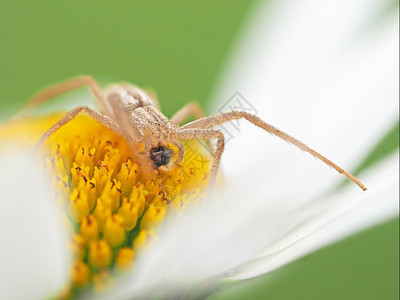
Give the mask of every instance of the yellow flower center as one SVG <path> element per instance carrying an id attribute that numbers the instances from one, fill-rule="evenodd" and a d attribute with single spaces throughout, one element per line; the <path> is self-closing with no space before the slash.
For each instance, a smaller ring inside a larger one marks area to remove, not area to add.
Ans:
<path id="1" fill-rule="evenodd" d="M 151 176 L 145 176 L 136 163 L 136 159 L 124 139 L 87 116 L 82 115 L 65 125 L 45 142 L 40 149 L 40 157 L 43 157 L 43 164 L 52 178 L 52 184 L 56 201 L 65 208 L 64 220 L 71 233 L 68 245 L 74 256 L 74 262 L 70 268 L 71 282 L 63 297 L 68 298 L 88 287 L 102 289 L 108 285 L 111 272 L 117 270 L 125 270 L 133 264 L 136 256 L 157 237 L 157 231 L 168 213 L 180 211 L 189 205 L 201 200 L 204 196 L 209 177 L 211 156 L 205 143 L 198 141 L 182 141 L 185 147 L 185 157 L 180 165 L 174 164 L 169 168 L 164 166 L 152 172 Z M 0 128 L 0 140 L 16 143 L 23 147 L 32 147 L 42 134 L 64 115 L 58 114 L 38 118 L 34 117 L 10 123 Z M 175 153 L 179 153 L 174 146 L 169 145 Z M 177 154 L 171 160 L 177 160 Z"/>

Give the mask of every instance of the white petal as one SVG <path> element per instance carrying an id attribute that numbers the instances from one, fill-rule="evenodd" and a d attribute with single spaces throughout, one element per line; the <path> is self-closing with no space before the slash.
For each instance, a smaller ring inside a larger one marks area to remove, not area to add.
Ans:
<path id="1" fill-rule="evenodd" d="M 368 191 L 361 194 L 349 189 L 333 195 L 316 203 L 312 202 L 298 211 L 293 211 L 290 217 L 297 218 L 298 214 L 302 216 L 302 220 L 276 242 L 265 249 L 257 258 L 240 269 L 232 273 L 231 279 L 243 279 L 257 276 L 269 272 L 298 258 L 368 227 L 399 215 L 399 207 L 398 203 L 399 195 L 399 158 L 397 153 L 369 172 L 365 176 L 370 187 Z"/>
<path id="2" fill-rule="evenodd" d="M 366 227 L 398 214 L 398 156 L 396 155 L 370 171 L 366 176 L 370 189 L 366 192 L 355 190 L 348 186 L 343 192 L 335 194 L 328 198 L 298 206 L 288 205 L 283 197 L 279 199 L 268 199 L 258 190 L 250 190 L 264 183 L 259 179 L 253 186 L 241 187 L 240 182 L 236 182 L 230 189 L 209 203 L 188 212 L 187 217 L 162 232 L 160 239 L 155 246 L 144 253 L 132 273 L 119 283 L 111 296 L 114 299 L 123 299 L 128 296 L 150 297 L 159 292 L 182 290 L 200 282 L 225 273 L 224 277 L 237 279 L 252 277 L 270 271 L 304 255 Z M 227 271 L 241 265 L 245 266 L 233 273 Z M 249 196 L 249 192 L 257 191 Z M 252 261 L 255 256 L 259 260 Z"/>
<path id="3" fill-rule="evenodd" d="M 398 82 L 399 78 L 398 43 L 398 23 L 397 14 L 373 27 L 377 14 L 387 5 L 386 1 L 358 0 L 353 1 L 337 0 L 320 1 L 316 0 L 301 1 L 275 1 L 272 10 L 266 4 L 259 7 L 255 18 L 243 39 L 239 41 L 241 45 L 233 57 L 220 88 L 214 97 L 219 103 L 213 108 L 218 111 L 234 93 L 239 92 L 253 105 L 260 117 L 301 140 L 346 169 L 355 168 L 381 135 L 398 119 Z M 241 120 L 239 132 L 231 125 L 224 126 L 235 137 L 228 141 L 222 160 L 222 169 L 228 178 L 234 174 L 243 173 L 243 182 L 248 178 L 247 174 L 257 172 L 255 176 L 263 175 L 272 195 L 279 195 L 283 190 L 292 196 L 300 194 L 313 197 L 330 187 L 336 181 L 342 180 L 337 173 L 332 172 L 319 162 L 245 122 Z M 317 182 L 318 186 L 306 190 L 303 188 Z"/>
<path id="4" fill-rule="evenodd" d="M 1 245 L 0 250 L 0 299 L 44 299 L 54 296 L 67 281 L 67 268 L 69 257 L 67 250 L 65 230 L 62 223 L 61 215 L 50 193 L 49 183 L 34 160 L 32 153 L 24 153 L 14 149 L 8 149 L 8 152 L 1 151 L 0 162 L 0 191 L 1 195 L 0 226 Z"/>

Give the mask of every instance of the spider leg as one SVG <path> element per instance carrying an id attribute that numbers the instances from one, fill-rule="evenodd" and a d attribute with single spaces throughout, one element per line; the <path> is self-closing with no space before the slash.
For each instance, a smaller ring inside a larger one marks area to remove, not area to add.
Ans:
<path id="1" fill-rule="evenodd" d="M 223 134 L 220 130 L 206 129 L 188 128 L 190 129 L 179 129 L 174 136 L 178 139 L 204 139 L 217 138 L 216 150 L 215 152 L 213 161 L 211 167 L 211 173 L 208 188 L 208 194 L 210 195 L 214 188 L 219 167 L 221 156 L 224 149 L 225 139 Z"/>
<path id="2" fill-rule="evenodd" d="M 200 105 L 194 102 L 190 103 L 189 103 L 176 113 L 174 115 L 169 122 L 179 125 L 184 122 L 192 115 L 197 119 L 199 119 L 204 118 L 204 114 Z M 209 148 L 212 155 L 214 151 L 212 146 L 209 140 L 206 141 L 208 148 Z"/>
<path id="3" fill-rule="evenodd" d="M 101 113 L 86 106 L 80 106 L 70 111 L 62 118 L 45 132 L 40 138 L 35 145 L 33 151 L 37 152 L 40 147 L 50 136 L 56 132 L 63 126 L 74 119 L 79 113 L 84 112 L 101 124 L 116 133 L 121 135 L 125 138 L 129 145 L 141 170 L 144 176 L 150 176 L 150 169 L 147 164 L 148 162 L 147 158 L 140 153 L 139 152 L 134 142 L 140 142 L 140 140 L 135 140 L 125 134 L 125 133 L 115 121 L 107 116 Z"/>
<path id="4" fill-rule="evenodd" d="M 181 129 L 200 128 L 206 129 L 211 128 L 217 125 L 230 121 L 244 118 L 255 125 L 280 138 L 288 142 L 304 151 L 309 153 L 315 157 L 322 161 L 350 179 L 365 191 L 366 187 L 354 176 L 341 168 L 325 157 L 298 140 L 288 134 L 269 124 L 265 122 L 258 117 L 249 113 L 242 111 L 233 111 L 231 112 L 223 113 L 203 118 L 189 123 L 181 127 Z"/>
<path id="5" fill-rule="evenodd" d="M 171 143 L 177 147 L 179 151 L 179 155 L 177 160 L 176 163 L 180 164 L 183 159 L 185 151 L 183 146 L 182 143 L 175 139 L 173 139 Z"/>
<path id="6" fill-rule="evenodd" d="M 45 141 L 53 134 L 57 131 L 63 126 L 74 119 L 80 112 L 85 112 L 91 117 L 109 129 L 118 134 L 124 135 L 117 123 L 107 116 L 92 109 L 88 107 L 84 106 L 80 106 L 70 111 L 62 118 L 56 123 L 47 130 L 40 138 L 34 147 L 34 153 L 38 150 L 43 143 Z"/>
<path id="7" fill-rule="evenodd" d="M 88 86 L 92 93 L 95 97 L 104 112 L 109 112 L 110 110 L 105 100 L 103 93 L 101 89 L 93 77 L 89 76 L 81 76 L 65 82 L 55 85 L 43 90 L 26 103 L 13 119 L 15 119 L 21 116 L 26 112 L 47 101 L 57 96 L 68 92 L 74 89 L 81 87 L 85 85 Z"/>
<path id="8" fill-rule="evenodd" d="M 198 104 L 193 102 L 186 105 L 180 110 L 176 113 L 174 115 L 171 119 L 170 122 L 178 125 L 182 123 L 188 119 L 191 115 L 194 115 L 196 119 L 204 118 L 204 114 L 201 108 Z"/>

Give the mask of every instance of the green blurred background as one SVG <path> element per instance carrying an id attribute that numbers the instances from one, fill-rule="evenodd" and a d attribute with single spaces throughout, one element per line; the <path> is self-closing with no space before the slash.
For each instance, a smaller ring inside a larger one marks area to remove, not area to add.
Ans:
<path id="1" fill-rule="evenodd" d="M 151 1 L 52 1 L 30 2 L 26 1 L 0 2 L 0 31 L 1 35 L 0 66 L 1 97 L 0 102 L 0 118 L 7 118 L 43 87 L 83 74 L 92 75 L 103 84 L 123 80 L 154 90 L 158 96 L 164 113 L 169 117 L 188 101 L 197 101 L 207 110 L 210 95 L 215 86 L 238 36 L 256 2 L 252 0 L 237 1 Z M 210 295 L 210 299 L 399 299 L 399 259 L 399 223 L 396 219 L 361 233 L 303 258 L 269 275 L 230 285 Z M 391 136 L 391 151 L 398 148 L 398 125 L 395 134 Z"/>

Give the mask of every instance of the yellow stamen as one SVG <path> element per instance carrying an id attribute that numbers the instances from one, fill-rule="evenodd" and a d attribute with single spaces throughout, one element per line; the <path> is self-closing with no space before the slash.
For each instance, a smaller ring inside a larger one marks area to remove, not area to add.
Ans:
<path id="1" fill-rule="evenodd" d="M 166 212 L 166 207 L 162 207 L 150 206 L 149 207 L 142 219 L 141 226 L 143 228 L 153 228 L 164 220 Z"/>
<path id="2" fill-rule="evenodd" d="M 112 214 L 111 208 L 108 206 L 104 204 L 103 200 L 99 198 L 98 200 L 97 198 L 97 205 L 93 213 L 93 214 L 96 218 L 99 224 L 100 232 L 103 232 L 103 228 L 106 221 L 108 217 L 110 217 Z"/>
<path id="3" fill-rule="evenodd" d="M 111 263 L 111 258 L 112 260 L 111 253 L 111 249 L 108 243 L 104 240 L 96 240 L 98 241 L 94 241 L 90 242 L 89 247 L 89 262 L 92 267 L 100 269 L 105 268 L 107 268 Z"/>
<path id="4" fill-rule="evenodd" d="M 64 126 L 44 143 L 39 150 L 44 167 L 53 178 L 48 188 L 53 188 L 55 201 L 65 208 L 64 222 L 71 233 L 68 243 L 74 258 L 74 262 L 71 267 L 71 283 L 62 297 L 66 298 L 74 296 L 74 290 L 92 283 L 96 291 L 108 287 L 113 269 L 125 270 L 134 263 L 134 257 L 157 240 L 157 231 L 169 213 L 174 217 L 180 214 L 188 206 L 200 201 L 204 197 L 209 175 L 211 156 L 198 141 L 185 141 L 185 155 L 181 163 L 161 167 L 148 175 L 139 168 L 129 144 L 120 136 L 104 127 L 87 116 L 81 115 Z M 0 126 L 0 139 L 31 149 L 43 133 L 64 115 L 52 115 L 39 118 L 33 117 L 11 123 L 4 127 Z M 165 145 L 175 152 L 172 161 L 177 159 L 178 149 L 173 145 Z M 137 144 L 139 151 L 144 151 L 144 144 Z"/>
<path id="5" fill-rule="evenodd" d="M 98 238 L 99 232 L 99 227 L 98 223 L 96 219 L 93 215 L 89 215 L 89 216 L 83 218 L 80 225 L 80 231 L 83 237 L 87 243 Z"/>
<path id="6" fill-rule="evenodd" d="M 72 193 L 70 198 L 69 207 L 69 211 L 72 218 L 76 223 L 78 223 L 85 217 L 89 214 L 90 209 L 87 195 L 76 188 L 75 188 Z"/>
<path id="7" fill-rule="evenodd" d="M 86 285 L 88 282 L 90 273 L 89 268 L 86 264 L 81 261 L 76 261 L 73 265 L 70 270 L 72 282 L 73 286 L 80 287 Z"/>
<path id="8" fill-rule="evenodd" d="M 134 252 L 131 248 L 125 247 L 127 248 L 121 248 L 118 252 L 116 259 L 116 264 L 119 270 L 125 270 L 127 269 L 132 265 L 134 257 Z"/>
<path id="9" fill-rule="evenodd" d="M 118 211 L 118 215 L 120 215 L 124 220 L 125 230 L 129 231 L 133 229 L 136 225 L 139 217 L 139 212 L 141 211 L 142 207 L 141 203 L 137 201 L 130 201 L 127 197 L 123 197 L 121 206 L 120 207 Z M 144 208 L 144 203 L 143 206 Z"/>
<path id="10" fill-rule="evenodd" d="M 153 229 L 148 230 L 144 229 L 142 229 L 134 241 L 132 246 L 134 251 L 138 253 L 143 250 L 146 246 L 148 246 L 150 241 L 154 239 L 155 234 L 155 230 Z"/>
<path id="11" fill-rule="evenodd" d="M 125 236 L 125 229 L 124 218 L 118 215 L 114 215 L 107 218 L 104 228 L 104 237 L 112 247 L 116 247 L 121 245 L 124 240 Z"/>

